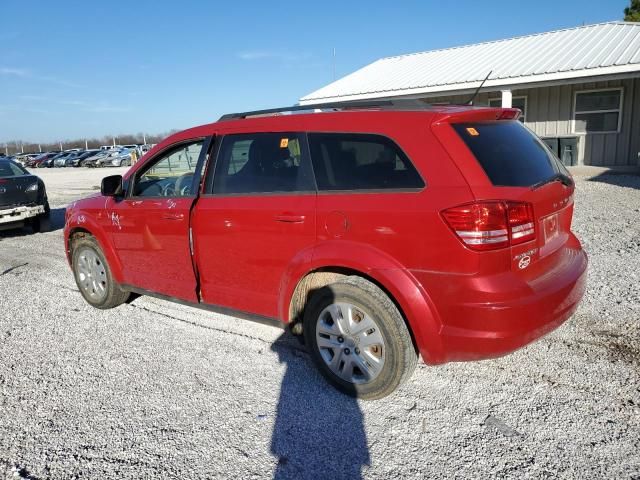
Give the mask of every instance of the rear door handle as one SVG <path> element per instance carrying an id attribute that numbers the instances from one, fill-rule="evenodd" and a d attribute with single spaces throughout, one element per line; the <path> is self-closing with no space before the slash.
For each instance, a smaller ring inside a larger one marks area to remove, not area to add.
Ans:
<path id="1" fill-rule="evenodd" d="M 182 213 L 166 213 L 162 215 L 162 218 L 166 220 L 180 220 L 184 219 L 185 215 Z"/>
<path id="2" fill-rule="evenodd" d="M 302 223 L 306 220 L 304 215 L 285 214 L 275 215 L 275 220 L 279 222 L 286 223 Z"/>

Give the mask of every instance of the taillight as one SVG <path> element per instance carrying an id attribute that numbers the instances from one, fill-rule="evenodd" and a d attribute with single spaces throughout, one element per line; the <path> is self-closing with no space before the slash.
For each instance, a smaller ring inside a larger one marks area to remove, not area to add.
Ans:
<path id="1" fill-rule="evenodd" d="M 516 109 L 506 109 L 501 111 L 497 117 L 498 120 L 514 120 L 518 119 L 521 113 L 520 110 Z"/>
<path id="2" fill-rule="evenodd" d="M 511 240 L 512 245 L 520 244 L 535 239 L 535 224 L 532 205 L 528 203 L 513 203 L 507 203 L 508 207 L 507 213 Z"/>
<path id="3" fill-rule="evenodd" d="M 526 242 L 535 239 L 535 223 L 531 204 L 515 202 L 495 201 L 484 201 L 459 206 L 447 209 L 442 212 L 443 217 L 447 223 L 465 245 L 474 250 L 484 251 L 498 249 Z"/>

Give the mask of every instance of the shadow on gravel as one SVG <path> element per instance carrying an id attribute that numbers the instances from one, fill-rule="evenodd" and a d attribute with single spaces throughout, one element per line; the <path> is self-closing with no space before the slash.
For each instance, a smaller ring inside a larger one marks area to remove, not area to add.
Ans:
<path id="1" fill-rule="evenodd" d="M 273 479 L 332 478 L 362 479 L 362 466 L 371 464 L 362 414 L 356 399 L 340 393 L 328 384 L 317 374 L 310 374 L 310 369 L 314 368 L 307 354 L 289 333 L 284 333 L 270 348 L 279 355 L 279 361 L 287 365 L 281 388 L 270 451 L 279 459 Z"/>
<path id="2" fill-rule="evenodd" d="M 52 208 L 50 211 L 50 215 L 48 220 L 43 221 L 40 228 L 42 233 L 60 230 L 64 227 L 66 209 L 63 207 L 61 208 Z M 31 224 L 28 223 L 23 226 L 17 226 L 19 227 L 4 230 L 0 230 L 0 241 L 6 238 L 21 237 L 36 234 Z"/>
<path id="3" fill-rule="evenodd" d="M 629 174 L 613 173 L 604 173 L 588 179 L 588 181 L 605 183 L 622 187 L 640 189 L 640 175 Z"/>

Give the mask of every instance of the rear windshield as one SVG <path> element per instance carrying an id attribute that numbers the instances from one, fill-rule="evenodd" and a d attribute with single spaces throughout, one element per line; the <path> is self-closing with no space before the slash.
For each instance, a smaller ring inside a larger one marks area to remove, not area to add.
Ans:
<path id="1" fill-rule="evenodd" d="M 29 173 L 21 167 L 13 162 L 7 161 L 0 161 L 0 177 L 10 177 L 28 175 Z"/>
<path id="2" fill-rule="evenodd" d="M 473 153 L 492 183 L 497 186 L 531 186 L 548 179 L 560 171 L 558 164 L 544 144 L 540 140 L 518 121 L 498 121 L 500 122 L 453 123 L 453 127 Z"/>

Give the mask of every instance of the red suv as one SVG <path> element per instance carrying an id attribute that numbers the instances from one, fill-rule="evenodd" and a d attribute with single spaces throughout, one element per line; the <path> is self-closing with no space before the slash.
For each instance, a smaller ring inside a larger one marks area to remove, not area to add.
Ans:
<path id="1" fill-rule="evenodd" d="M 112 308 L 125 302 L 133 291 L 284 327 L 303 337 L 319 369 L 331 383 L 347 393 L 370 399 L 387 396 L 412 374 L 419 354 L 428 365 L 501 356 L 529 343 L 562 324 L 575 311 L 585 289 L 587 258 L 571 229 L 574 185 L 568 172 L 539 139 L 518 121 L 518 109 L 435 107 L 418 110 L 354 107 L 338 110 L 268 116 L 272 111 L 227 115 L 215 123 L 177 133 L 156 146 L 124 176 L 105 177 L 100 195 L 75 202 L 67 209 L 65 232 L 66 253 L 80 290 L 87 302 L 98 308 Z"/>

